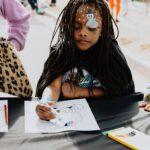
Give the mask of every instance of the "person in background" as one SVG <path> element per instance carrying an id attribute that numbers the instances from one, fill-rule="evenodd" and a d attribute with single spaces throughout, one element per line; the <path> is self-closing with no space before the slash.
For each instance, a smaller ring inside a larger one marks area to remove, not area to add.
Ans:
<path id="1" fill-rule="evenodd" d="M 26 37 L 27 33 L 29 30 L 29 22 L 30 14 L 26 11 L 24 7 L 20 2 L 19 0 L 0 0 L 0 15 L 8 21 L 8 41 L 12 41 L 11 42 L 16 48 L 19 51 L 23 50 L 23 49 L 25 45 Z"/>
<path id="2" fill-rule="evenodd" d="M 38 5 L 38 1 L 36 0 L 28 0 L 29 3 L 32 9 L 32 14 L 35 14 L 36 13 L 40 15 L 43 15 L 45 12 L 43 8 L 39 8 Z"/>
<path id="3" fill-rule="evenodd" d="M 115 4 L 115 0 L 109 0 L 109 3 L 112 15 L 113 15 L 114 7 L 116 7 L 116 11 L 115 21 L 118 22 L 119 22 L 118 15 L 119 17 L 120 10 L 121 0 L 116 0 L 116 6 L 115 6 L 114 2 Z"/>
<path id="4" fill-rule="evenodd" d="M 123 8 L 123 15 L 124 17 L 128 15 L 129 8 L 130 2 L 130 0 L 123 0 L 123 4 L 122 2 Z"/>
<path id="5" fill-rule="evenodd" d="M 50 45 L 50 53 L 46 62 L 45 63 L 43 72 L 41 76 L 37 85 L 36 93 L 36 97 L 42 98 L 42 102 L 50 105 L 54 105 L 58 100 L 62 99 L 85 98 L 90 98 L 91 100 L 94 98 L 98 98 L 100 103 L 100 98 L 112 98 L 132 94 L 135 92 L 134 88 L 134 84 L 131 72 L 124 55 L 122 53 L 114 34 L 113 23 L 113 19 L 111 16 L 107 2 L 104 0 L 70 0 L 66 7 L 64 9 L 62 13 L 62 17 L 60 21 L 60 24 L 56 24 L 56 26 L 59 31 L 58 39 L 55 45 Z M 51 108 L 44 105 L 39 104 L 36 108 L 36 112 L 40 119 L 46 120 L 50 120 L 55 117 L 51 110 Z M 56 29 L 54 32 L 52 41 L 57 34 Z"/>
<path id="6" fill-rule="evenodd" d="M 52 7 L 56 6 L 56 0 L 51 0 L 50 6 Z"/>

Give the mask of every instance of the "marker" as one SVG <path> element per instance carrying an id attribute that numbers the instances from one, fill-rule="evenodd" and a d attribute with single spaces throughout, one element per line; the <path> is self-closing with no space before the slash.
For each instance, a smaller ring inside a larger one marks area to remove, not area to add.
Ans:
<path id="1" fill-rule="evenodd" d="M 43 104 L 50 106 L 55 104 L 56 102 L 56 101 L 49 97 L 45 98 L 42 98 L 40 102 Z"/>
<path id="2" fill-rule="evenodd" d="M 8 125 L 8 116 L 7 105 L 5 103 L 4 108 L 4 114 L 5 120 L 5 124 Z"/>

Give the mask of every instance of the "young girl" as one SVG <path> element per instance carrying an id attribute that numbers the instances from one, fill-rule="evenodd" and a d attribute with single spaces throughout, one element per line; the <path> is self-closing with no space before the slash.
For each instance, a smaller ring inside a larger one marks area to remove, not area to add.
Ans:
<path id="1" fill-rule="evenodd" d="M 37 86 L 36 96 L 40 98 L 45 99 L 51 105 L 55 104 L 62 94 L 61 99 L 70 98 L 68 99 L 77 98 L 84 98 L 107 97 L 111 98 L 130 94 L 134 92 L 134 85 L 131 73 L 125 58 L 120 49 L 114 35 L 113 25 L 112 22 L 113 20 L 110 14 L 109 8 L 105 0 L 70 0 L 69 2 L 62 12 L 62 17 L 59 25 L 57 26 L 59 30 L 59 34 L 57 43 L 52 47 L 48 58 L 45 63 L 43 72 Z M 43 105 L 37 105 L 36 110 L 39 118 L 46 120 L 50 120 L 55 117 L 50 108 Z M 53 37 L 57 34 L 55 29 Z"/>

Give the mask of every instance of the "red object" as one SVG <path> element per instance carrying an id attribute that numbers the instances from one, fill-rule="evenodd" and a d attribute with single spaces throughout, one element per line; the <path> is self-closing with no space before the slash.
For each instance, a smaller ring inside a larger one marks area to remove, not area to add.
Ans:
<path id="1" fill-rule="evenodd" d="M 4 107 L 4 111 L 5 119 L 5 124 L 8 125 L 8 116 L 7 105 L 5 103 Z"/>

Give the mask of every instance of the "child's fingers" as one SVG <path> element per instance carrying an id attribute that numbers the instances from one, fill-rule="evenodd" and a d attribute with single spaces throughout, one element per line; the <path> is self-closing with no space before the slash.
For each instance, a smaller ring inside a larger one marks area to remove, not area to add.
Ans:
<path id="1" fill-rule="evenodd" d="M 150 113 L 150 102 L 148 103 L 147 104 L 144 109 L 145 111 L 149 111 Z"/>
<path id="2" fill-rule="evenodd" d="M 37 105 L 36 108 L 37 112 L 38 110 L 45 111 L 50 111 L 50 108 L 44 105 Z"/>
<path id="3" fill-rule="evenodd" d="M 37 105 L 36 108 L 36 112 L 40 119 L 45 120 L 50 120 L 55 118 L 55 114 L 53 113 L 52 112 L 51 108 L 47 107 L 43 105 Z"/>
<path id="4" fill-rule="evenodd" d="M 143 101 L 139 103 L 139 107 L 145 107 L 148 103 L 149 102 Z"/>
<path id="5" fill-rule="evenodd" d="M 50 120 L 55 118 L 55 114 L 51 113 L 39 113 L 38 115 L 40 119 L 45 120 Z"/>

